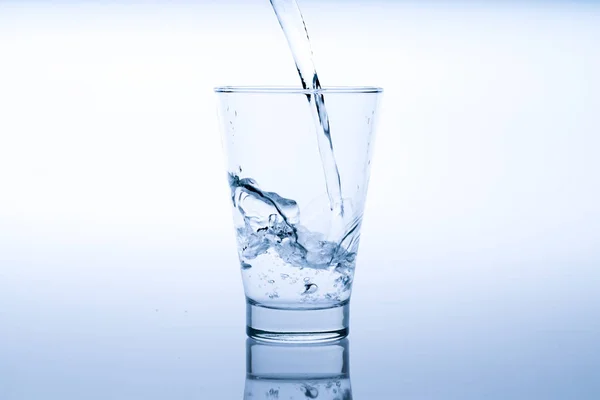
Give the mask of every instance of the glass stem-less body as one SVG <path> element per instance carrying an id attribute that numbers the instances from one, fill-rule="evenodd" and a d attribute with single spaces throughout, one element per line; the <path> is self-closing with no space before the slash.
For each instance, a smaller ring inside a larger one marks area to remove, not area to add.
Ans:
<path id="1" fill-rule="evenodd" d="M 340 338 L 348 334 L 348 308 L 355 268 L 365 198 L 368 185 L 375 117 L 381 88 L 340 88 L 322 89 L 317 92 L 304 89 L 276 88 L 225 88 L 216 88 L 220 101 L 220 112 L 227 163 L 229 185 L 238 245 L 238 250 L 248 309 L 248 332 L 250 336 L 273 340 L 305 340 L 314 341 Z M 342 190 L 340 197 L 344 213 L 331 206 L 318 147 L 315 143 L 311 106 L 306 100 L 307 94 L 327 98 L 330 123 L 336 127 L 332 137 Z"/>

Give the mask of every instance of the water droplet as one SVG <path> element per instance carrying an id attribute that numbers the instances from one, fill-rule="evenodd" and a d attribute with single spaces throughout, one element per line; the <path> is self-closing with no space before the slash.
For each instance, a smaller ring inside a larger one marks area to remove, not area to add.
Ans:
<path id="1" fill-rule="evenodd" d="M 242 270 L 246 270 L 252 268 L 252 265 L 244 262 L 241 262 L 241 266 Z"/>
<path id="2" fill-rule="evenodd" d="M 310 280 L 310 278 L 306 277 L 303 279 L 305 280 L 303 281 L 308 283 Z"/>
<path id="3" fill-rule="evenodd" d="M 286 279 L 290 276 L 287 274 L 282 274 L 280 275 L 282 279 Z"/>
<path id="4" fill-rule="evenodd" d="M 305 285 L 305 292 L 304 290 L 303 294 L 310 294 L 314 293 L 318 290 L 318 286 L 316 284 L 312 283 L 308 283 L 306 284 Z"/>
<path id="5" fill-rule="evenodd" d="M 275 282 L 276 281 L 272 280 L 267 281 L 272 284 L 275 283 Z"/>
<path id="6" fill-rule="evenodd" d="M 313 399 L 317 398 L 319 393 L 317 388 L 307 385 L 308 384 L 304 384 L 300 387 L 304 395 L 308 398 Z"/>
<path id="7" fill-rule="evenodd" d="M 234 112 L 235 117 L 239 116 L 238 115 L 237 111 Z"/>

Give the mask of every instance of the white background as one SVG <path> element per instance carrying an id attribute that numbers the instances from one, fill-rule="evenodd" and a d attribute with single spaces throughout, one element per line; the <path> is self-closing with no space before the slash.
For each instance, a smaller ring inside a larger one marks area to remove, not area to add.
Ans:
<path id="1" fill-rule="evenodd" d="M 554 381 L 554 398 L 583 398 L 599 388 L 591 377 L 600 363 L 600 50 L 600 7 L 594 3 L 576 2 L 325 2 L 301 1 L 323 85 L 377 85 L 385 88 L 353 299 L 356 342 L 386 330 L 397 331 L 404 351 L 429 341 L 427 349 L 413 354 L 415 360 L 435 360 L 422 375 L 409 375 L 415 364 L 406 365 L 405 393 L 421 398 L 438 398 L 425 377 L 436 376 L 465 398 L 499 392 L 480 375 L 479 380 L 459 375 L 456 360 L 485 361 L 492 381 L 516 398 L 544 386 L 527 383 Z M 39 363 L 30 349 L 69 348 L 66 337 L 122 338 L 123 332 L 139 332 L 126 322 L 132 318 L 154 318 L 155 309 L 174 313 L 188 310 L 212 328 L 232 326 L 243 332 L 242 288 L 237 266 L 213 86 L 246 84 L 297 85 L 298 79 L 283 36 L 267 1 L 98 4 L 0 1 L 0 340 L 0 372 L 4 371 L 7 399 L 28 398 L 19 381 L 47 382 L 44 393 L 66 394 L 61 382 L 70 375 L 47 376 L 50 364 Z M 353 386 L 363 393 L 391 378 L 374 376 L 368 385 L 355 377 L 372 367 L 355 361 Z M 62 371 L 82 369 L 57 357 L 53 365 Z M 514 379 L 506 388 L 492 378 L 494 371 Z M 355 346 L 353 358 L 369 357 L 367 347 Z M 394 358 L 384 359 L 399 369 L 401 356 L 397 347 Z M 496 348 L 500 357 L 490 364 L 486 349 Z M 524 376 L 508 374 L 512 367 L 525 367 Z M 548 368 L 535 375 L 540 364 Z"/>
<path id="2" fill-rule="evenodd" d="M 303 3 L 323 81 L 327 84 L 376 84 L 386 88 L 367 222 L 372 227 L 385 222 L 391 235 L 371 235 L 372 243 L 395 239 L 418 252 L 465 252 L 505 258 L 542 261 L 559 258 L 598 261 L 599 189 L 597 150 L 600 140 L 600 102 L 598 6 L 574 3 L 507 5 L 370 2 Z M 296 84 L 295 70 L 267 1 L 238 3 L 92 5 L 83 3 L 57 5 L 23 2 L 1 2 L 0 123 L 0 219 L 8 240 L 30 239 L 34 233 L 40 241 L 66 239 L 135 241 L 138 234 L 156 236 L 159 244 L 176 231 L 186 235 L 198 233 L 201 224 L 225 230 L 226 206 L 221 195 L 226 184 L 217 171 L 223 166 L 215 114 L 216 102 L 210 88 L 222 84 Z"/>

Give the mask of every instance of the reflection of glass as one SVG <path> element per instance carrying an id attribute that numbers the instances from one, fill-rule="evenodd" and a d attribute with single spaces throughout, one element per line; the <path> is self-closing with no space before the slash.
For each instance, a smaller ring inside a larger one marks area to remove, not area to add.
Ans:
<path id="1" fill-rule="evenodd" d="M 247 373 L 244 400 L 273 400 L 277 399 L 294 400 L 318 399 L 323 400 L 352 400 L 352 395 L 349 371 L 349 347 L 347 339 L 321 344 L 274 344 L 248 339 L 246 345 Z"/>
<path id="2" fill-rule="evenodd" d="M 295 341 L 311 341 L 338 340 L 348 335 L 349 305 L 370 171 L 374 129 L 381 89 L 364 87 L 325 88 L 316 92 L 293 88 L 243 87 L 216 88 L 220 104 L 219 109 L 238 247 L 238 252 L 247 303 L 247 323 L 249 336 L 266 340 Z M 315 123 L 307 97 L 326 101 L 331 133 L 323 139 L 315 128 Z M 327 154 L 324 161 L 323 146 L 317 145 L 324 140 L 327 144 Z"/>

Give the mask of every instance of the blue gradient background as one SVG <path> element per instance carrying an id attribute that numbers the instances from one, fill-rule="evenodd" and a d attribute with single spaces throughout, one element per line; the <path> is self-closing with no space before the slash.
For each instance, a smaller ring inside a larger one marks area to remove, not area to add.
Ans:
<path id="1" fill-rule="evenodd" d="M 596 2 L 476 2 L 301 1 L 323 83 L 330 85 L 378 85 L 386 88 L 353 296 L 350 346 L 352 386 L 357 399 L 600 399 L 600 38 L 600 4 Z M 0 1 L 0 399 L 242 399 L 245 371 L 243 292 L 237 264 L 212 86 L 227 84 L 298 84 L 290 55 L 267 1 L 118 3 Z"/>

